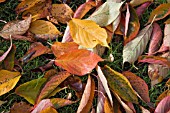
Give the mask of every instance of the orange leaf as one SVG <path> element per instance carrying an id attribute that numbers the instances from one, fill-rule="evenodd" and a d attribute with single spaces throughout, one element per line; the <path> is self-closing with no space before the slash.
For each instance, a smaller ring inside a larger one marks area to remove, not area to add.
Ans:
<path id="1" fill-rule="evenodd" d="M 165 91 L 161 94 L 159 96 L 156 101 L 156 105 L 158 105 L 158 104 L 161 100 L 167 96 L 170 96 L 170 90 L 167 90 Z"/>
<path id="2" fill-rule="evenodd" d="M 74 50 L 63 55 L 56 59 L 55 62 L 56 65 L 61 67 L 69 72 L 73 74 L 80 75 L 84 75 L 90 72 L 94 67 L 95 69 L 95 67 L 99 61 L 103 61 L 103 59 L 102 59 L 97 55 L 92 52 L 89 51 L 84 49 L 79 49 L 81 50 Z"/>
<path id="3" fill-rule="evenodd" d="M 49 107 L 45 109 L 40 112 L 41 113 L 58 113 L 53 107 Z"/>
<path id="4" fill-rule="evenodd" d="M 0 0 L 0 3 L 3 2 L 7 1 L 5 0 Z"/>
<path id="5" fill-rule="evenodd" d="M 170 14 L 170 3 L 167 3 L 167 4 L 162 4 L 158 6 L 157 8 L 152 11 L 152 13 L 150 15 L 149 19 L 147 23 L 150 23 L 154 19 L 154 21 L 157 21 L 162 19 L 164 18 Z M 154 17 L 156 18 L 154 19 Z M 155 16 L 156 16 L 156 17 Z"/>
<path id="6" fill-rule="evenodd" d="M 63 43 L 59 42 L 55 42 L 51 47 L 52 50 L 55 56 L 58 57 L 64 54 L 73 50 L 79 49 L 78 48 L 79 45 L 74 42 L 69 42 Z"/>

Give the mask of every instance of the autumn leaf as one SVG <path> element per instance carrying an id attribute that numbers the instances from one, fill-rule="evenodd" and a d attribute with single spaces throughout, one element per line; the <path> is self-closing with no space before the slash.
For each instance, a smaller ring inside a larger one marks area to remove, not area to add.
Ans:
<path id="1" fill-rule="evenodd" d="M 18 20 L 9 22 L 6 24 L 5 25 L 3 28 L 0 32 L 0 36 L 4 38 L 5 39 L 9 39 L 11 34 L 11 36 L 15 35 L 13 36 L 18 35 L 22 35 L 29 29 L 31 21 L 31 16 L 30 16 L 24 20 Z"/>
<path id="2" fill-rule="evenodd" d="M 36 103 L 38 103 L 43 99 L 45 98 L 53 92 L 61 82 L 63 82 L 66 78 L 70 76 L 71 74 L 67 72 L 62 72 L 57 75 L 52 76 L 50 79 L 50 81 L 49 79 L 41 90 L 37 98 Z"/>
<path id="3" fill-rule="evenodd" d="M 0 3 L 3 2 L 7 1 L 5 0 L 0 0 Z"/>
<path id="4" fill-rule="evenodd" d="M 170 90 L 165 90 L 164 92 L 160 94 L 156 100 L 157 100 L 156 103 L 157 106 L 158 104 L 161 100 L 167 96 L 170 96 Z"/>
<path id="5" fill-rule="evenodd" d="M 32 108 L 30 105 L 25 102 L 21 102 L 17 103 L 15 102 L 11 108 L 10 111 L 10 113 L 30 113 L 30 112 Z"/>
<path id="6" fill-rule="evenodd" d="M 46 82 L 46 78 L 38 78 L 40 79 L 36 79 L 32 80 L 20 85 L 20 86 L 16 88 L 15 93 L 20 96 L 25 98 L 29 103 L 34 105 L 37 97 L 41 89 L 42 85 Z"/>
<path id="7" fill-rule="evenodd" d="M 110 24 L 118 17 L 120 13 L 120 9 L 122 5 L 124 2 L 119 3 L 113 2 L 106 2 L 102 4 L 89 18 L 86 19 L 91 20 L 95 22 L 100 26 L 106 26 Z"/>
<path id="8" fill-rule="evenodd" d="M 124 46 L 123 51 L 123 65 L 126 62 L 133 63 L 138 59 L 138 55 L 139 57 L 143 52 L 144 51 L 149 40 L 152 32 L 152 25 L 149 25 L 147 26 L 139 32 L 139 33 L 136 37 L 136 38 L 131 41 Z"/>
<path id="9" fill-rule="evenodd" d="M 43 45 L 43 44 L 39 42 L 34 42 L 36 43 L 32 43 L 29 49 L 25 55 L 21 58 L 20 59 L 21 62 L 24 63 L 25 63 L 43 54 L 49 53 L 51 50 L 47 47 Z"/>
<path id="10" fill-rule="evenodd" d="M 133 73 L 128 71 L 126 71 L 122 73 L 129 81 L 131 84 L 133 88 L 139 95 L 146 103 L 150 102 L 149 94 L 149 90 L 147 85 L 145 81 Z"/>
<path id="11" fill-rule="evenodd" d="M 170 101 L 170 96 L 165 96 L 167 97 L 163 98 L 156 108 L 154 113 L 168 113 L 170 110 L 170 103 L 169 99 Z"/>
<path id="12" fill-rule="evenodd" d="M 138 15 L 139 19 L 142 15 L 147 9 L 151 4 L 152 2 L 149 1 L 144 3 L 143 4 L 136 8 L 136 14 Z"/>
<path id="13" fill-rule="evenodd" d="M 42 110 L 40 113 L 58 113 L 53 107 L 49 107 L 47 108 Z"/>
<path id="14" fill-rule="evenodd" d="M 151 40 L 149 46 L 148 55 L 152 55 L 159 49 L 161 41 L 162 41 L 162 31 L 160 27 L 157 23 L 153 23 L 153 31 L 151 36 Z"/>
<path id="15" fill-rule="evenodd" d="M 88 113 L 90 110 L 91 109 L 94 96 L 95 84 L 94 80 L 90 77 L 90 74 L 88 77 L 87 83 L 84 90 L 80 103 L 78 108 L 77 113 Z"/>
<path id="16" fill-rule="evenodd" d="M 139 31 L 140 25 L 138 17 L 134 8 L 129 4 L 129 6 L 127 3 L 127 9 L 126 16 L 125 29 L 124 44 L 125 45 L 129 42 L 135 38 Z M 127 18 L 128 17 L 129 15 L 129 18 Z"/>
<path id="17" fill-rule="evenodd" d="M 52 44 L 51 48 L 55 56 L 58 57 L 73 50 L 77 50 L 79 46 L 79 45 L 74 42 L 68 42 L 64 43 L 58 42 L 54 42 L 56 43 Z"/>
<path id="18" fill-rule="evenodd" d="M 15 72 L 4 70 L 0 70 L 0 84 L 1 82 L 0 87 L 0 96 L 8 92 L 13 89 L 19 80 L 21 76 L 20 72 Z"/>
<path id="19" fill-rule="evenodd" d="M 51 13 L 54 18 L 59 22 L 65 24 L 70 20 L 71 20 L 71 16 L 72 17 L 74 13 L 70 7 L 66 4 L 54 4 L 52 5 L 52 9 Z"/>
<path id="20" fill-rule="evenodd" d="M 130 4 L 134 7 L 144 3 L 147 2 L 153 2 L 153 0 L 139 0 L 141 1 L 137 0 L 131 0 Z"/>
<path id="21" fill-rule="evenodd" d="M 80 45 L 87 48 L 93 48 L 98 44 L 102 45 L 103 46 L 109 47 L 106 40 L 107 38 L 107 34 L 105 30 L 106 29 L 104 29 L 100 27 L 94 22 L 90 20 L 86 20 L 74 19 L 74 18 L 69 22 L 70 32 L 72 37 L 74 41 L 75 42 Z"/>
<path id="22" fill-rule="evenodd" d="M 108 99 L 107 100 L 107 96 L 105 99 L 104 106 L 104 112 L 107 113 L 113 113 L 114 110 L 113 109 Z"/>
<path id="23" fill-rule="evenodd" d="M 79 75 L 81 76 L 86 74 L 90 72 L 94 67 L 95 69 L 95 67 L 99 61 L 103 61 L 103 59 L 102 59 L 97 55 L 92 52 L 89 51 L 84 49 L 79 49 L 81 50 L 74 50 L 70 52 L 66 53 L 55 60 L 55 65 L 59 66 L 71 73 L 74 74 Z"/>
<path id="24" fill-rule="evenodd" d="M 102 70 L 105 76 L 112 91 L 119 95 L 120 97 L 126 101 L 136 103 L 137 105 L 138 101 L 137 96 L 132 87 L 130 83 L 127 78 L 120 73 L 113 70 L 108 66 L 106 65 Z M 127 93 L 124 93 L 125 92 Z"/>
<path id="25" fill-rule="evenodd" d="M 160 20 L 164 18 L 170 14 L 170 3 L 165 3 L 167 4 L 161 4 L 155 9 L 151 12 L 149 19 L 147 23 L 149 23 L 154 19 L 152 18 L 156 18 L 153 20 L 156 21 Z"/>

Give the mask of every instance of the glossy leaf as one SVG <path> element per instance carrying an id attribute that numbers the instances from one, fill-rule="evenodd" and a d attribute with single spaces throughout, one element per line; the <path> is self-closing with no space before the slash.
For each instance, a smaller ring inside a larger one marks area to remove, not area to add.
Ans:
<path id="1" fill-rule="evenodd" d="M 41 113 L 58 113 L 53 107 L 49 107 L 45 109 L 40 112 Z"/>
<path id="2" fill-rule="evenodd" d="M 118 17 L 120 13 L 120 9 L 122 5 L 124 2 L 119 3 L 113 2 L 106 2 L 100 6 L 88 19 L 89 20 L 91 20 L 95 22 L 100 26 L 106 26 L 110 24 Z"/>
<path id="3" fill-rule="evenodd" d="M 155 17 L 154 21 L 157 21 L 162 19 L 164 18 L 170 14 L 170 3 L 161 4 L 155 9 L 151 13 L 149 18 L 148 23 L 150 23 L 152 21 L 154 17 Z M 156 16 L 156 17 L 155 16 Z"/>
<path id="4" fill-rule="evenodd" d="M 16 88 L 15 93 L 20 96 L 25 98 L 28 102 L 34 105 L 37 97 L 41 89 L 42 85 L 46 82 L 46 78 L 38 78 L 40 79 L 35 79 L 20 85 L 20 86 Z"/>
<path id="5" fill-rule="evenodd" d="M 154 113 L 166 113 L 170 111 L 170 103 L 169 99 L 170 101 L 170 96 L 165 96 L 167 97 L 163 98 L 156 108 Z"/>
<path id="6" fill-rule="evenodd" d="M 103 59 L 102 59 L 97 55 L 92 52 L 89 51 L 84 49 L 79 49 L 81 50 L 75 50 L 67 53 L 61 56 L 55 60 L 55 63 L 56 65 L 61 67 L 69 72 L 73 74 L 80 75 L 84 75 L 88 73 L 93 70 L 99 61 L 103 61 Z"/>
<path id="7" fill-rule="evenodd" d="M 59 22 L 65 24 L 70 20 L 71 20 L 72 15 L 73 17 L 73 12 L 71 8 L 66 4 L 54 4 L 52 5 L 52 9 L 51 13 L 54 18 Z"/>
<path id="8" fill-rule="evenodd" d="M 23 62 L 21 63 L 25 63 L 43 54 L 49 53 L 51 50 L 47 47 L 43 45 L 43 44 L 39 42 L 34 42 L 36 43 L 32 43 L 29 49 L 25 55 L 19 60 Z"/>
<path id="9" fill-rule="evenodd" d="M 88 77 L 87 83 L 84 90 L 80 103 L 78 108 L 77 113 L 88 113 L 90 110 L 91 109 L 94 96 L 95 84 L 94 80 L 90 77 L 90 74 Z"/>
<path id="10" fill-rule="evenodd" d="M 32 108 L 30 105 L 24 102 L 15 103 L 17 102 L 15 102 L 11 108 L 10 111 L 10 113 L 30 113 L 30 112 Z"/>
<path id="11" fill-rule="evenodd" d="M 31 16 L 29 17 L 24 20 L 18 20 L 9 22 L 6 24 L 5 25 L 1 31 L 0 32 L 0 36 L 6 39 L 9 39 L 11 34 L 11 36 L 18 35 L 22 35 L 29 29 L 31 21 Z"/>
<path id="12" fill-rule="evenodd" d="M 137 0 L 131 0 L 130 4 L 134 7 L 135 6 L 141 5 L 142 4 L 146 2 L 153 2 L 153 0 L 139 0 L 141 1 Z"/>
<path id="13" fill-rule="evenodd" d="M 123 99 L 126 101 L 135 103 L 139 103 L 138 102 L 137 96 L 132 87 L 130 83 L 127 78 L 120 73 L 113 70 L 110 67 L 106 66 L 102 69 L 105 76 L 112 91 L 116 93 Z M 125 92 L 127 93 L 124 93 Z"/>
<path id="14" fill-rule="evenodd" d="M 77 50 L 79 45 L 74 42 L 69 42 L 63 43 L 59 42 L 55 42 L 51 47 L 52 50 L 55 56 L 58 57 L 73 50 Z"/>
<path id="15" fill-rule="evenodd" d="M 149 90 L 147 85 L 145 81 L 133 73 L 128 71 L 124 71 L 126 72 L 123 72 L 123 75 L 128 79 L 131 84 L 133 88 L 145 102 L 150 102 L 149 94 Z"/>
<path id="16" fill-rule="evenodd" d="M 37 98 L 36 104 L 37 103 L 38 103 L 43 99 L 47 97 L 49 95 L 56 89 L 59 84 L 63 82 L 66 78 L 70 76 L 71 74 L 67 72 L 62 72 L 57 75 L 52 76 L 50 79 L 50 81 L 49 79 L 41 90 Z"/>
<path id="17" fill-rule="evenodd" d="M 8 92 L 13 89 L 19 80 L 21 76 L 22 75 L 18 72 L 13 72 L 5 70 L 0 70 L 0 84 L 1 82 L 0 87 L 0 96 Z"/>
<path id="18" fill-rule="evenodd" d="M 138 17 L 134 8 L 129 4 L 128 6 L 127 4 L 127 8 L 130 8 L 126 10 L 128 11 L 129 9 L 129 13 L 127 11 L 126 16 L 125 31 L 124 41 L 124 45 L 125 45 L 129 42 L 135 38 L 139 31 L 140 25 Z M 127 21 L 127 17 L 129 14 L 129 19 Z"/>
<path id="19" fill-rule="evenodd" d="M 137 60 L 138 56 L 140 56 L 142 54 L 145 49 L 147 44 L 150 39 L 150 38 L 152 31 L 152 27 L 153 26 L 149 25 L 147 26 L 139 32 L 139 33 L 136 37 L 136 38 L 131 41 L 124 46 L 123 51 L 123 65 L 126 62 L 133 63 Z"/>
<path id="20" fill-rule="evenodd" d="M 149 46 L 148 55 L 152 55 L 159 49 L 162 39 L 162 31 L 160 27 L 157 23 L 153 23 L 153 31 L 151 36 L 151 40 Z"/>
<path id="21" fill-rule="evenodd" d="M 106 33 L 105 29 L 104 29 L 100 27 L 94 22 L 90 20 L 84 20 L 74 19 L 74 18 L 69 22 L 70 32 L 72 37 L 74 41 L 75 42 L 80 45 L 87 48 L 94 48 L 97 44 L 101 44 L 100 45 L 108 47 L 107 40 L 106 42 L 107 37 L 107 33 Z"/>

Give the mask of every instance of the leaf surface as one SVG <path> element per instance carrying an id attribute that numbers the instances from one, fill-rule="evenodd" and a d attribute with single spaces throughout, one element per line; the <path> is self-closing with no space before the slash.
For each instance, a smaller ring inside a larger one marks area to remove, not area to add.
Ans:
<path id="1" fill-rule="evenodd" d="M 86 19 L 91 20 L 92 20 L 98 24 L 100 26 L 106 26 L 110 24 L 118 17 L 120 13 L 120 9 L 122 5 L 124 2 L 119 3 L 113 2 L 106 2 L 100 6 L 89 18 Z"/>
<path id="2" fill-rule="evenodd" d="M 15 72 L 4 70 L 0 70 L 0 84 L 1 82 L 0 87 L 0 96 L 8 92 L 13 89 L 19 80 L 21 76 L 20 72 Z"/>
<path id="3" fill-rule="evenodd" d="M 45 109 L 40 112 L 41 113 L 58 113 L 53 107 L 49 107 Z"/>
<path id="4" fill-rule="evenodd" d="M 158 104 L 161 100 L 167 96 L 170 96 L 170 90 L 165 90 L 164 92 L 159 95 L 156 101 L 156 105 L 158 105 Z"/>
<path id="5" fill-rule="evenodd" d="M 17 102 L 15 102 L 11 108 L 10 111 L 10 113 L 30 113 L 30 112 L 32 108 L 30 105 L 24 102 L 15 103 Z"/>
<path id="6" fill-rule="evenodd" d="M 113 70 L 108 66 L 107 65 L 102 69 L 104 74 L 105 75 L 109 85 L 112 91 L 116 93 L 124 100 L 129 102 L 138 103 L 138 101 L 137 96 L 132 87 L 130 83 L 127 78 L 120 73 Z M 124 93 L 125 92 L 127 93 Z"/>
<path id="7" fill-rule="evenodd" d="M 138 56 L 140 56 L 143 52 L 144 51 L 149 40 L 152 32 L 152 27 L 153 26 L 149 25 L 147 26 L 139 32 L 139 33 L 136 37 L 136 38 L 131 41 L 124 46 L 123 51 L 123 64 L 126 62 L 133 63 L 137 60 Z"/>
<path id="8" fill-rule="evenodd" d="M 34 105 L 37 97 L 43 84 L 46 82 L 46 78 L 38 78 L 40 79 L 36 79 L 32 80 L 20 85 L 20 86 L 16 88 L 15 93 L 20 96 L 25 98 L 28 102 Z"/>
<path id="9" fill-rule="evenodd" d="M 142 5 L 136 8 L 136 14 L 138 15 L 139 19 L 142 15 L 147 9 L 151 4 L 152 2 L 149 1 L 142 4 Z"/>
<path id="10" fill-rule="evenodd" d="M 90 20 L 86 20 L 74 19 L 74 18 L 69 22 L 70 32 L 72 37 L 74 41 L 75 42 L 80 45 L 87 48 L 93 48 L 98 44 L 102 44 L 100 45 L 108 47 L 107 40 L 106 42 L 107 37 L 107 33 L 106 33 L 105 29 L 104 29 L 100 27 L 94 22 Z"/>
<path id="11" fill-rule="evenodd" d="M 0 3 L 3 2 L 7 1 L 5 0 L 0 0 Z"/>
<path id="12" fill-rule="evenodd" d="M 170 96 L 165 96 L 167 97 L 163 98 L 156 108 L 154 113 L 168 113 L 170 110 L 170 103 L 169 99 L 170 101 Z"/>
<path id="13" fill-rule="evenodd" d="M 137 6 L 146 2 L 150 2 L 148 1 L 153 2 L 153 0 L 139 0 L 141 1 L 137 0 L 131 0 L 130 4 L 134 7 L 135 6 Z"/>
<path id="14" fill-rule="evenodd" d="M 103 61 L 103 59 L 102 59 L 97 55 L 92 52 L 89 51 L 84 49 L 79 49 L 81 50 L 75 50 L 67 53 L 61 56 L 55 60 L 55 63 L 56 65 L 61 67 L 69 72 L 73 74 L 79 75 L 81 75 L 79 76 L 84 75 L 90 72 L 94 67 L 95 69 L 95 67 L 99 61 Z"/>

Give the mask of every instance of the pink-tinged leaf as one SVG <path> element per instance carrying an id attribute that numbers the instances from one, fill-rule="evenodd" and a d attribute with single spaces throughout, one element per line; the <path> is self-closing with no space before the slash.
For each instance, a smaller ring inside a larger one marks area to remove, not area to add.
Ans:
<path id="1" fill-rule="evenodd" d="M 164 33 L 163 43 L 158 51 L 159 52 L 164 52 L 170 50 L 170 33 L 169 28 L 170 30 L 170 24 L 166 24 L 165 26 Z"/>
<path id="2" fill-rule="evenodd" d="M 140 5 L 146 2 L 150 2 L 148 1 L 153 2 L 153 0 L 131 0 L 130 3 L 133 7 Z"/>
<path id="3" fill-rule="evenodd" d="M 125 32 L 124 41 L 124 45 L 125 45 L 136 37 L 139 31 L 140 25 L 138 17 L 134 8 L 129 4 L 127 6 L 126 18 L 125 21 L 126 19 L 125 24 Z"/>
<path id="4" fill-rule="evenodd" d="M 77 50 L 79 45 L 74 42 L 69 42 L 63 43 L 59 42 L 55 42 L 51 47 L 52 50 L 55 56 L 58 57 L 73 50 Z"/>
<path id="5" fill-rule="evenodd" d="M 56 89 L 59 84 L 63 82 L 66 78 L 70 76 L 71 74 L 67 72 L 62 72 L 57 75 L 52 76 L 48 82 L 47 80 L 47 82 L 44 86 L 40 92 L 38 97 L 37 98 L 36 104 L 37 103 L 38 103 L 43 99 L 45 98 L 49 95 Z"/>
<path id="6" fill-rule="evenodd" d="M 170 96 L 168 96 L 163 99 L 161 101 L 156 108 L 154 113 L 169 113 L 170 111 Z"/>
<path id="7" fill-rule="evenodd" d="M 132 102 L 125 102 L 128 107 L 134 112 L 132 113 L 136 113 L 136 111 Z"/>
<path id="8" fill-rule="evenodd" d="M 24 102 L 20 101 L 22 102 L 16 103 L 16 101 L 10 109 L 10 113 L 30 113 L 30 112 L 32 108 L 30 105 L 25 102 Z"/>
<path id="9" fill-rule="evenodd" d="M 161 100 L 167 96 L 170 96 L 170 90 L 167 89 L 167 90 L 160 94 L 156 100 L 156 103 L 154 104 L 158 105 L 158 104 Z"/>
<path id="10" fill-rule="evenodd" d="M 50 100 L 51 99 L 46 99 L 42 100 L 38 105 L 36 105 L 34 109 L 31 113 L 39 113 L 43 110 L 44 110 L 49 107 L 53 107 L 53 105 Z"/>
<path id="11" fill-rule="evenodd" d="M 80 76 L 84 75 L 88 73 L 93 70 L 99 61 L 103 61 L 104 60 L 97 55 L 90 51 L 83 49 L 79 49 L 81 50 L 74 50 L 63 55 L 56 59 L 55 62 L 56 65 L 61 67 L 69 72 L 73 74 L 80 75 Z"/>
<path id="12" fill-rule="evenodd" d="M 137 6 L 136 12 L 139 18 L 141 17 L 141 16 L 147 9 L 151 4 L 151 2 L 145 2 L 145 3 L 138 7 Z"/>
<path id="13" fill-rule="evenodd" d="M 153 23 L 153 29 L 151 37 L 151 40 L 149 46 L 148 54 L 149 56 L 154 54 L 159 48 L 162 40 L 162 31 L 160 27 L 157 23 Z"/>
<path id="14" fill-rule="evenodd" d="M 139 95 L 142 99 L 143 100 L 146 102 L 150 102 L 149 93 L 148 87 L 145 81 L 133 73 L 131 72 L 126 71 L 122 73 L 124 74 L 123 75 L 128 79 L 131 84 L 133 88 Z"/>
<path id="15" fill-rule="evenodd" d="M 10 40 L 11 44 L 10 42 L 10 47 L 8 49 L 0 58 L 0 62 L 2 62 L 7 56 L 12 48 L 12 39 Z"/>
<path id="16" fill-rule="evenodd" d="M 139 57 L 138 62 L 148 63 L 155 64 L 160 64 L 164 66 L 166 66 L 170 68 L 170 61 L 167 60 L 167 58 L 156 56 L 151 56 L 143 55 Z"/>
<path id="17" fill-rule="evenodd" d="M 70 33 L 70 29 L 68 25 L 67 26 L 64 33 L 62 40 L 62 43 L 68 42 L 72 42 L 73 40 Z"/>
<path id="18" fill-rule="evenodd" d="M 88 77 L 87 83 L 84 90 L 81 101 L 80 102 L 77 112 L 78 113 L 88 113 L 90 110 L 91 109 L 94 96 L 95 84 L 94 80 L 90 77 L 90 74 Z"/>

